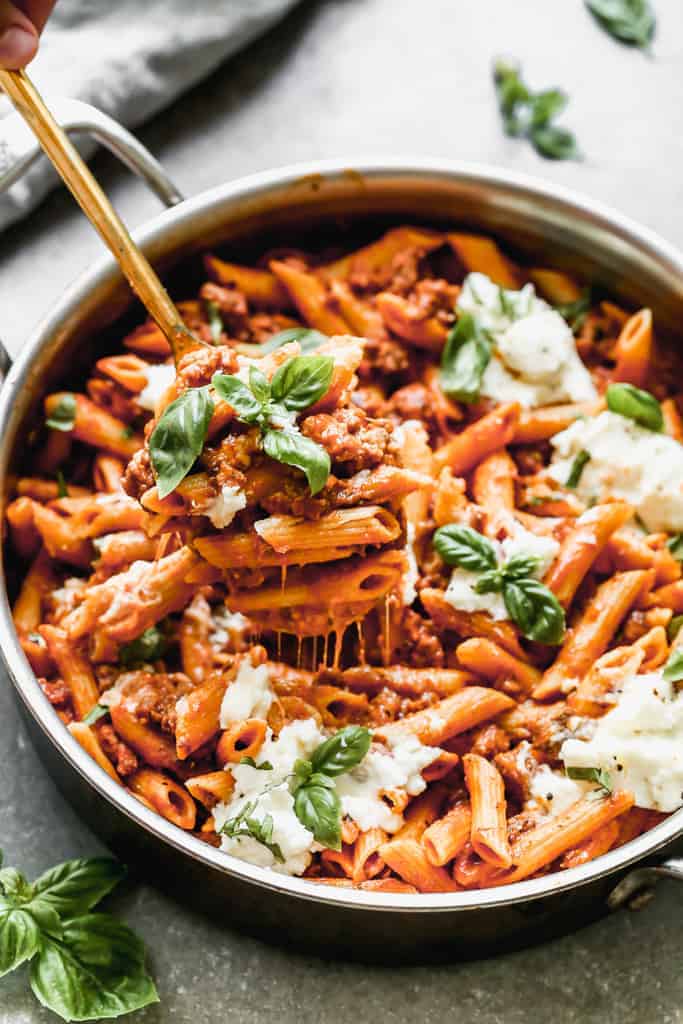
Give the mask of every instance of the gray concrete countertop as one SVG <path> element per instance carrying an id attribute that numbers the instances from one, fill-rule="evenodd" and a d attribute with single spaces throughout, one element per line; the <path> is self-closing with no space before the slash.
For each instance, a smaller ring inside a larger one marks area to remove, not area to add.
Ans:
<path id="1" fill-rule="evenodd" d="M 525 171 L 600 198 L 683 246 L 683 138 L 680 115 L 683 98 L 683 7 L 678 0 L 657 0 L 659 30 L 652 58 L 618 45 L 596 27 L 579 0 L 327 0 L 302 5 L 289 19 L 140 132 L 142 139 L 162 160 L 186 195 L 245 173 L 300 160 L 356 154 L 409 154 L 485 161 Z M 620 913 L 564 940 L 514 955 L 465 965 L 392 969 L 323 962 L 273 948 L 201 919 L 147 886 L 133 886 L 113 904 L 147 940 L 163 1003 L 138 1014 L 140 1022 L 189 1024 L 285 1022 L 335 1024 L 358 1015 L 387 1022 L 454 1020 L 479 1024 L 679 1024 L 683 1019 L 683 977 L 676 952 L 680 940 L 681 892 L 668 882 L 641 913 Z M 63 289 L 101 252 L 100 243 L 64 192 L 55 192 L 31 218 L 0 236 L 0 335 L 14 354 Z M 32 875 L 60 859 L 100 852 L 100 844 L 63 801 L 31 751 L 4 678 L 0 682 L 0 742 L 2 770 L 0 837 L 7 861 Z M 576 132 L 585 157 L 581 164 L 543 162 L 525 143 L 503 137 L 492 91 L 489 63 L 500 53 L 519 57 L 532 87 L 563 86 L 572 99 L 562 121 Z M 100 155 L 94 167 L 128 223 L 134 227 L 157 212 L 157 203 L 109 157 Z M 21 971 L 0 982 L 0 1024 L 33 1024 L 54 1019 L 34 1001 Z"/>

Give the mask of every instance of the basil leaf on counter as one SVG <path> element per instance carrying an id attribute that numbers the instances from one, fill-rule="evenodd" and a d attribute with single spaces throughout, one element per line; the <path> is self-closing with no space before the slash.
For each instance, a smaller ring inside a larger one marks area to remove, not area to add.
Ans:
<path id="1" fill-rule="evenodd" d="M 124 866 L 112 858 L 101 857 L 86 859 L 82 858 L 66 861 L 43 873 L 33 884 L 35 895 L 46 901 L 61 915 L 74 916 L 82 914 L 90 910 L 125 878 L 127 873 Z"/>
<path id="2" fill-rule="evenodd" d="M 172 492 L 186 476 L 203 449 L 214 406 L 207 387 L 187 389 L 165 409 L 149 439 L 149 452 L 157 484 L 159 497 L 162 499 Z"/>
<path id="3" fill-rule="evenodd" d="M 313 834 L 316 841 L 333 850 L 341 851 L 341 803 L 335 790 L 323 784 L 309 782 L 297 790 L 294 796 L 295 812 L 300 822 Z"/>
<path id="4" fill-rule="evenodd" d="M 662 676 L 665 681 L 672 682 L 677 682 L 683 679 L 683 648 L 676 648 L 670 655 L 663 669 Z"/>
<path id="5" fill-rule="evenodd" d="M 109 713 L 109 709 L 107 706 L 97 703 L 83 719 L 83 724 L 90 726 L 94 725 L 97 721 Z"/>
<path id="6" fill-rule="evenodd" d="M 608 794 L 612 792 L 612 782 L 610 773 L 605 769 L 594 767 L 566 766 L 565 773 L 568 778 L 577 781 L 585 781 L 594 782 L 599 786 Z"/>
<path id="7" fill-rule="evenodd" d="M 495 549 L 489 540 L 470 527 L 459 524 L 449 524 L 436 530 L 433 541 L 435 547 L 442 560 L 448 565 L 456 565 L 470 571 L 481 572 L 488 570 L 497 569 L 497 561 Z"/>
<path id="8" fill-rule="evenodd" d="M 554 118 L 566 108 L 568 98 L 563 91 L 555 88 L 533 93 L 522 80 L 520 66 L 516 63 L 499 60 L 494 63 L 493 76 L 500 110 L 506 133 L 510 136 L 527 139 L 540 155 L 548 159 L 569 159 L 579 157 L 579 152 L 574 135 L 569 131 L 552 123 Z"/>
<path id="9" fill-rule="evenodd" d="M 289 411 L 300 411 L 311 406 L 327 392 L 331 384 L 334 366 L 334 361 L 331 356 L 321 355 L 302 355 L 289 360 L 277 369 L 270 383 L 272 400 L 283 404 Z"/>
<path id="10" fill-rule="evenodd" d="M 445 394 L 454 399 L 468 403 L 478 401 L 483 376 L 491 358 L 491 343 L 472 315 L 468 313 L 462 313 L 448 335 L 441 359 L 440 385 Z"/>
<path id="11" fill-rule="evenodd" d="M 67 393 L 62 395 L 50 413 L 46 420 L 46 424 L 49 428 L 65 432 L 73 430 L 75 424 L 77 409 L 76 397 L 73 394 Z"/>
<path id="12" fill-rule="evenodd" d="M 145 631 L 130 643 L 122 645 L 119 649 L 119 662 L 125 666 L 142 662 L 150 662 L 162 657 L 167 647 L 167 641 L 165 635 L 155 625 Z"/>
<path id="13" fill-rule="evenodd" d="M 361 762 L 369 750 L 372 738 L 370 731 L 366 728 L 352 725 L 341 729 L 318 746 L 311 755 L 312 772 L 323 773 L 330 777 L 335 777 L 350 770 Z"/>
<path id="14" fill-rule="evenodd" d="M 530 138 L 534 147 L 539 154 L 548 159 L 565 160 L 578 158 L 579 152 L 574 134 L 568 130 L 557 126 L 544 124 L 530 128 Z"/>
<path id="15" fill-rule="evenodd" d="M 652 7 L 648 0 L 585 0 L 587 8 L 605 30 L 620 42 L 641 47 L 647 47 L 653 38 L 656 26 L 656 18 Z"/>
<path id="16" fill-rule="evenodd" d="M 533 578 L 526 578 L 506 582 L 503 589 L 503 598 L 506 609 L 512 621 L 517 625 L 526 638 L 546 645 L 555 645 L 560 643 L 565 633 L 565 618 L 564 611 L 554 595 L 543 583 Z"/>
<path id="17" fill-rule="evenodd" d="M 263 437 L 263 447 L 267 455 L 279 462 L 300 469 L 305 473 L 311 494 L 315 495 L 324 488 L 331 471 L 331 461 L 328 452 L 321 446 L 307 437 L 293 430 L 270 430 L 266 431 Z"/>
<path id="18" fill-rule="evenodd" d="M 213 345 L 219 345 L 221 341 L 223 333 L 223 323 L 220 310 L 216 302 L 211 300 L 207 300 L 205 306 Z"/>
<path id="19" fill-rule="evenodd" d="M 33 957 L 40 947 L 41 937 L 41 929 L 32 915 L 25 909 L 4 906 L 4 901 L 0 896 L 0 978 Z"/>
<path id="20" fill-rule="evenodd" d="M 652 394 L 627 383 L 613 383 L 608 386 L 606 393 L 606 401 L 609 410 L 628 418 L 640 425 L 655 432 L 662 432 L 664 425 L 663 415 L 660 404 Z"/>
<path id="21" fill-rule="evenodd" d="M 298 341 L 303 355 L 313 352 L 322 344 L 328 340 L 327 336 L 316 330 L 305 327 L 295 327 L 286 329 L 274 335 L 258 348 L 259 354 L 266 355 L 293 341 Z"/>
<path id="22" fill-rule="evenodd" d="M 212 385 L 219 397 L 225 401 L 233 408 L 239 419 L 247 423 L 252 423 L 257 421 L 263 410 L 262 403 L 248 386 L 236 376 L 216 373 L 212 379 Z"/>
<path id="23" fill-rule="evenodd" d="M 581 476 L 586 465 L 590 460 L 591 456 L 586 450 L 580 450 L 575 457 L 572 463 L 568 477 L 565 486 L 569 488 L 576 488 L 580 482 Z"/>

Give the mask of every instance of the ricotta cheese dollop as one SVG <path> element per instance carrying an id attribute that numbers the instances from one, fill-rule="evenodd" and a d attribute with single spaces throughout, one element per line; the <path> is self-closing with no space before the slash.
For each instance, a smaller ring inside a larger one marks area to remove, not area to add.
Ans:
<path id="1" fill-rule="evenodd" d="M 137 402 L 142 408 L 154 412 L 157 403 L 175 379 L 176 374 L 174 364 L 149 364 L 144 371 L 147 382 L 144 388 L 137 396 Z"/>
<path id="2" fill-rule="evenodd" d="M 494 342 L 494 351 L 482 379 L 481 394 L 501 402 L 516 401 L 529 408 L 565 401 L 590 401 L 598 397 L 590 375 L 577 353 L 572 331 L 562 316 L 537 295 L 531 283 L 518 291 L 502 289 L 482 273 L 472 273 L 467 276 L 458 297 L 457 311 L 471 314 Z"/>
<path id="3" fill-rule="evenodd" d="M 586 740 L 566 739 L 559 753 L 566 766 L 602 768 L 609 772 L 614 791 L 628 790 L 634 793 L 636 806 L 669 813 L 683 805 L 683 693 L 676 690 L 673 684 L 664 680 L 660 671 L 639 675 L 635 674 L 625 680 L 616 705 L 602 717 L 596 720 L 592 737 Z"/>
<path id="4" fill-rule="evenodd" d="M 268 666 L 264 664 L 254 667 L 247 659 L 243 659 L 240 663 L 236 677 L 227 687 L 220 709 L 220 727 L 225 730 L 230 724 L 255 717 L 265 719 L 273 701 L 274 696 L 270 683 Z"/>
<path id="5" fill-rule="evenodd" d="M 594 418 L 577 420 L 550 440 L 555 451 L 548 474 L 560 484 L 566 484 L 575 458 L 581 450 L 590 456 L 584 466 L 575 489 L 576 494 L 584 501 L 599 500 L 610 497 L 630 502 L 649 531 L 677 532 L 683 530 L 683 446 L 670 436 L 641 427 L 631 419 L 610 411 L 604 411 Z"/>
<path id="6" fill-rule="evenodd" d="M 539 579 L 543 578 L 559 551 L 559 543 L 552 538 L 533 534 L 514 520 L 509 525 L 510 535 L 501 542 L 491 541 L 496 553 L 499 566 L 519 555 L 536 556 L 539 560 L 539 564 L 534 576 Z M 456 567 L 453 571 L 444 596 L 446 601 L 459 610 L 470 612 L 482 611 L 488 613 L 495 621 L 509 618 L 501 593 L 478 593 L 475 589 L 475 585 L 480 577 L 479 573 Z"/>
<path id="7" fill-rule="evenodd" d="M 246 507 L 247 501 L 245 493 L 235 485 L 223 485 L 220 492 L 212 502 L 202 510 L 203 514 L 207 515 L 213 526 L 220 530 L 229 526 L 237 513 Z"/>

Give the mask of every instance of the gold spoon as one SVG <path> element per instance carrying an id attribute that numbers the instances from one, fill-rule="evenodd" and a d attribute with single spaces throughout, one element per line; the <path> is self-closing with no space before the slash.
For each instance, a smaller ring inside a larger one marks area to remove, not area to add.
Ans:
<path id="1" fill-rule="evenodd" d="M 176 365 L 186 353 L 206 345 L 184 325 L 177 309 L 149 262 L 135 243 L 107 197 L 66 134 L 55 120 L 38 92 L 24 71 L 0 70 L 0 84 L 16 109 L 20 113 L 34 133 L 48 157 L 75 198 L 118 262 L 129 283 L 170 343 Z"/>

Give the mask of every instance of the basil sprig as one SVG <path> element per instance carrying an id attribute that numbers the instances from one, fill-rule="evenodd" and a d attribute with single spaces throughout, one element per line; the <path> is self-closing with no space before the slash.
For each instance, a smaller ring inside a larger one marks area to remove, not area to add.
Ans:
<path id="1" fill-rule="evenodd" d="M 0 977 L 30 960 L 30 985 L 38 1000 L 64 1020 L 73 1021 L 113 1018 L 159 1001 L 155 985 L 145 969 L 144 943 L 127 927 L 107 913 L 91 913 L 93 907 L 125 877 L 125 868 L 107 857 L 67 861 L 46 872 L 32 883 L 13 867 L 0 870 Z"/>
<path id="2" fill-rule="evenodd" d="M 583 449 L 578 452 L 573 461 L 570 470 L 566 483 L 566 487 L 571 488 L 576 488 L 580 481 L 584 468 L 591 458 L 590 454 Z"/>
<path id="3" fill-rule="evenodd" d="M 119 649 L 119 661 L 122 665 L 127 666 L 143 662 L 150 662 L 162 657 L 167 648 L 167 640 L 165 635 L 156 625 L 147 629 L 130 643 L 122 645 Z"/>
<path id="4" fill-rule="evenodd" d="M 670 655 L 662 671 L 662 676 L 665 681 L 672 682 L 678 682 L 683 679 L 683 649 L 677 647 Z"/>
<path id="5" fill-rule="evenodd" d="M 497 60 L 494 65 L 494 81 L 505 132 L 512 137 L 526 138 L 541 156 L 550 159 L 569 159 L 579 157 L 578 148 L 573 133 L 554 124 L 553 120 L 567 106 L 568 96 L 560 89 L 550 89 L 533 94 L 521 78 L 521 70 L 518 64 Z"/>
<path id="6" fill-rule="evenodd" d="M 620 42 L 644 48 L 648 46 L 654 35 L 656 24 L 655 14 L 649 0 L 585 0 L 587 8 L 605 30 Z"/>
<path id="7" fill-rule="evenodd" d="M 294 357 L 281 365 L 270 380 L 256 367 L 250 367 L 248 386 L 235 375 L 215 374 L 211 383 L 219 396 L 231 405 L 240 421 L 260 426 L 264 452 L 270 457 L 279 462 L 302 470 L 306 476 L 312 496 L 316 494 L 325 486 L 331 467 L 330 456 L 324 448 L 300 433 L 295 425 L 295 414 L 311 406 L 326 393 L 332 380 L 334 361 L 329 355 L 307 355 Z"/>
<path id="8" fill-rule="evenodd" d="M 46 420 L 46 425 L 50 428 L 64 432 L 68 432 L 74 429 L 77 410 L 77 404 L 74 394 L 67 393 L 62 395 Z"/>
<path id="9" fill-rule="evenodd" d="M 639 425 L 655 432 L 662 432 L 664 425 L 663 415 L 660 404 L 652 394 L 627 383 L 613 383 L 608 386 L 606 393 L 607 406 L 610 411 L 631 419 Z"/>
<path id="10" fill-rule="evenodd" d="M 225 822 L 220 831 L 230 838 L 251 837 L 264 846 L 270 851 L 277 862 L 284 863 L 285 859 L 279 845 L 273 841 L 273 835 L 274 823 L 272 815 L 268 814 L 261 820 L 253 816 L 258 804 L 258 798 L 245 804 L 237 815 Z"/>
<path id="11" fill-rule="evenodd" d="M 459 401 L 470 403 L 478 400 L 484 373 L 491 359 L 491 342 L 486 333 L 470 313 L 461 313 L 455 325 L 448 334 L 441 361 L 440 384 L 445 394 Z"/>
<path id="12" fill-rule="evenodd" d="M 159 497 L 164 498 L 173 491 L 189 472 L 203 448 L 214 407 L 207 386 L 196 388 L 189 388 L 167 406 L 152 433 L 149 440 L 150 457 L 156 480 Z"/>
<path id="13" fill-rule="evenodd" d="M 595 767 L 565 766 L 565 772 L 568 778 L 577 781 L 587 781 L 596 783 L 605 794 L 611 794 L 613 786 L 611 776 L 607 770 L 601 768 Z"/>
<path id="14" fill-rule="evenodd" d="M 565 614 L 555 595 L 533 575 L 538 570 L 539 560 L 534 556 L 518 555 L 499 567 L 495 549 L 490 541 L 467 525 L 451 524 L 440 528 L 434 534 L 433 545 L 445 563 L 482 574 L 473 587 L 479 593 L 501 593 L 507 613 L 526 638 L 543 644 L 556 645 L 562 641 L 565 631 Z"/>
<path id="15" fill-rule="evenodd" d="M 368 729 L 357 726 L 346 726 L 319 745 L 308 760 L 298 760 L 295 764 L 294 803 L 295 813 L 303 825 L 313 833 L 315 839 L 330 849 L 341 850 L 341 803 L 335 790 L 334 779 L 352 769 L 360 763 L 368 752 L 371 742 L 371 735 Z"/>

